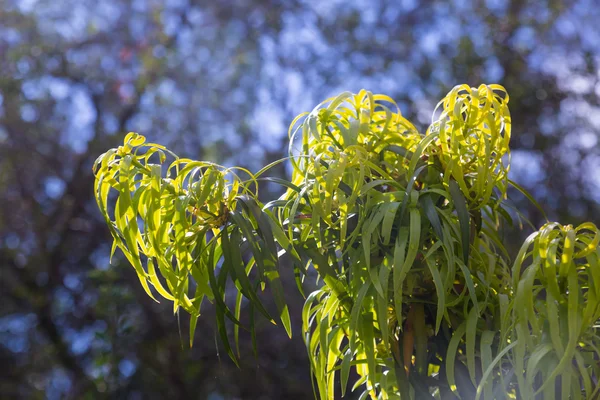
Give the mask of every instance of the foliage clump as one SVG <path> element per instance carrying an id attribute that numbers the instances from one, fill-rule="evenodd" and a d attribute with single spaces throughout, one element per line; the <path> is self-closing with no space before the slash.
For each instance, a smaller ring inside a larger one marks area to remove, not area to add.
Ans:
<path id="1" fill-rule="evenodd" d="M 475 89 L 463 84 L 452 89 L 438 105 L 433 121 L 423 136 L 404 116 L 391 98 L 362 90 L 357 95 L 347 92 L 321 103 L 311 112 L 297 116 L 290 128 L 289 158 L 293 169 L 290 181 L 264 176 L 274 163 L 256 173 L 177 157 L 158 144 L 146 144 L 143 135 L 128 133 L 124 145 L 100 156 L 95 164 L 97 201 L 118 247 L 134 267 L 147 293 L 154 298 L 153 290 L 191 314 L 191 339 L 204 298 L 215 304 L 218 330 L 226 351 L 236 363 L 238 358 L 229 340 L 226 319 L 232 320 L 234 341 L 237 347 L 243 299 L 247 301 L 250 319 L 247 327 L 255 344 L 254 323 L 259 314 L 291 332 L 290 321 L 279 270 L 291 264 L 301 294 L 305 277 L 317 275 L 322 284 L 307 296 L 302 315 L 304 337 L 314 375 L 315 392 L 321 399 L 334 399 L 336 375 L 340 377 L 342 396 L 346 391 L 352 367 L 359 376 L 351 390 L 363 390 L 362 398 L 440 399 L 555 398 L 557 390 L 565 398 L 595 398 L 599 393 L 599 341 L 594 325 L 600 316 L 600 269 L 599 235 L 595 224 L 586 223 L 576 228 L 549 222 L 527 239 L 515 261 L 511 261 L 499 234 L 500 226 L 521 217 L 506 199 L 509 185 L 527 194 L 508 178 L 511 126 L 507 92 L 500 85 L 482 85 Z M 264 204 L 257 199 L 260 181 L 276 182 L 286 188 L 283 196 Z M 257 294 L 268 286 L 278 312 L 269 311 Z M 235 290 L 235 301 L 225 298 Z M 279 262 L 284 254 L 289 262 Z"/>

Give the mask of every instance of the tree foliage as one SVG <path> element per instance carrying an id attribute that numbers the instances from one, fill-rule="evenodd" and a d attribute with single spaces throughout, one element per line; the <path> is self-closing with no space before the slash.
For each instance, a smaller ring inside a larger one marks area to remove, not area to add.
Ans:
<path id="1" fill-rule="evenodd" d="M 323 284 L 307 296 L 302 313 L 302 329 L 314 379 L 314 391 L 321 399 L 333 399 L 338 375 L 341 395 L 346 394 L 351 368 L 359 375 L 351 390 L 362 389 L 361 398 L 434 398 L 439 399 L 556 398 L 557 387 L 563 398 L 596 398 L 598 391 L 600 344 L 594 325 L 600 317 L 600 235 L 591 221 L 575 228 L 548 222 L 526 240 L 515 260 L 511 261 L 499 234 L 500 226 L 522 217 L 506 198 L 511 184 L 530 196 L 509 178 L 511 125 L 508 94 L 501 85 L 455 86 L 439 103 L 425 135 L 403 116 L 392 98 L 363 90 L 356 94 L 348 92 L 326 100 L 291 123 L 289 138 L 290 181 L 264 175 L 282 159 L 254 173 L 242 168 L 228 168 L 212 163 L 179 158 L 161 145 L 146 142 L 143 136 L 130 132 L 123 145 L 100 156 L 94 165 L 96 198 L 114 239 L 113 251 L 118 247 L 130 262 L 149 297 L 159 295 L 191 314 L 190 337 L 192 341 L 204 299 L 215 305 L 218 331 L 227 353 L 236 364 L 240 328 L 249 331 L 255 343 L 255 318 L 263 318 L 283 326 L 291 337 L 290 317 L 281 280 L 284 254 L 294 271 L 299 292 L 303 293 L 303 282 L 313 269 Z M 277 199 L 263 205 L 258 195 L 261 180 L 281 184 L 287 191 Z M 277 309 L 269 311 L 258 294 L 268 287 Z M 250 305 L 250 321 L 244 325 L 240 318 L 243 301 Z M 234 343 L 229 339 L 227 319 L 233 323 Z"/>

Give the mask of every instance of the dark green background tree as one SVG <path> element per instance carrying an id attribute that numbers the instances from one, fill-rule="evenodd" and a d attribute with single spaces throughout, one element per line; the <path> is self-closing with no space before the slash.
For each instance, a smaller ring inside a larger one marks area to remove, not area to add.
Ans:
<path id="1" fill-rule="evenodd" d="M 241 370 L 216 350 L 213 317 L 200 319 L 194 350 L 183 350 L 178 328 L 166 305 L 149 301 L 125 261 L 117 257 L 109 269 L 110 240 L 92 197 L 92 162 L 98 154 L 121 143 L 126 131 L 137 131 L 185 156 L 254 168 L 282 157 L 288 122 L 323 98 L 347 89 L 356 92 L 361 88 L 386 93 L 398 101 L 405 117 L 426 127 L 436 101 L 456 83 L 500 82 L 510 91 L 513 114 L 512 175 L 543 203 L 550 219 L 575 224 L 587 219 L 597 222 L 600 181 L 600 107 L 598 11 L 593 1 L 559 2 L 488 1 L 484 2 L 334 2 L 324 6 L 316 2 L 173 1 L 156 3 L 119 1 L 0 1 L 0 6 L 0 273 L 0 391 L 1 397 L 48 398 L 72 397 L 163 398 L 167 396 L 201 398 L 309 398 L 312 394 L 304 344 L 288 340 L 284 331 L 266 324 L 258 327 L 257 337 L 269 338 L 256 360 L 246 356 Z M 543 219 L 526 200 L 513 193 L 515 203 L 538 227 Z M 300 316 L 301 296 L 290 296 L 291 315 Z M 243 341 L 241 352 L 251 355 L 251 344 Z M 520 234 L 506 232 L 507 238 L 520 242 Z M 181 332 L 187 332 L 186 320 L 181 319 Z"/>

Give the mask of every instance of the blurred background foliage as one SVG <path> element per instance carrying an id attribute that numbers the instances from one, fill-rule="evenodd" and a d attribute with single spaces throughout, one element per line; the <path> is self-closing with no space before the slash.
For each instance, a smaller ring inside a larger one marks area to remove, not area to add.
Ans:
<path id="1" fill-rule="evenodd" d="M 258 327 L 259 358 L 253 359 L 249 337 L 242 336 L 242 369 L 217 351 L 211 307 L 206 307 L 198 325 L 194 349 L 185 349 L 187 321 L 173 316 L 169 304 L 156 304 L 144 295 L 133 270 L 118 256 L 109 267 L 110 237 L 93 200 L 92 162 L 99 154 L 120 144 L 126 131 L 137 131 L 187 157 L 256 169 L 286 154 L 287 126 L 294 116 L 337 92 L 364 88 L 396 98 L 404 115 L 424 132 L 437 101 L 455 84 L 501 83 L 508 89 L 513 120 L 511 177 L 532 192 L 554 220 L 576 224 L 587 219 L 599 224 L 600 206 L 600 10 L 594 0 L 525 2 L 521 0 L 388 1 L 234 0 L 0 0 L 0 366 L 0 398 L 245 399 L 312 398 L 307 354 L 298 328 L 302 297 L 288 284 L 295 336 L 290 342 L 283 329 L 264 324 Z M 539 227 L 544 220 L 530 203 L 513 192 L 514 203 Z M 515 245 L 529 230 L 506 232 L 506 239 Z M 286 175 L 284 166 L 275 173 Z"/>

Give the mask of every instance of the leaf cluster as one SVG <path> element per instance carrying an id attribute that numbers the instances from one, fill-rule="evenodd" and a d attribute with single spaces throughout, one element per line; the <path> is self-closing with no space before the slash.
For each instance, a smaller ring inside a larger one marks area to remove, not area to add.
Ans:
<path id="1" fill-rule="evenodd" d="M 358 375 L 351 390 L 362 390 L 361 398 L 385 399 L 524 398 L 593 398 L 598 395 L 598 339 L 594 325 L 600 316 L 599 233 L 591 222 L 575 228 L 550 222 L 529 237 L 513 263 L 499 233 L 502 224 L 513 225 L 521 216 L 506 199 L 509 185 L 529 196 L 522 188 L 509 180 L 511 120 L 506 91 L 500 85 L 458 86 L 439 103 L 430 126 L 423 135 L 404 116 L 391 98 L 365 91 L 355 94 L 347 92 L 327 100 L 291 122 L 289 156 L 293 171 L 290 181 L 264 176 L 278 161 L 253 174 L 242 169 L 179 158 L 158 144 L 146 144 L 143 136 L 128 133 L 123 146 L 101 155 L 96 162 L 96 199 L 114 238 L 113 251 L 119 247 L 135 269 L 145 290 L 154 299 L 154 291 L 191 315 L 191 339 L 205 298 L 215 304 L 219 335 L 228 354 L 235 362 L 240 327 L 250 332 L 256 349 L 255 318 L 282 324 L 291 337 L 290 318 L 281 281 L 281 268 L 291 264 L 301 294 L 305 277 L 317 275 L 322 285 L 307 296 L 302 315 L 302 328 L 314 378 L 315 393 L 322 399 L 334 399 L 336 376 L 345 395 L 352 367 Z M 285 194 L 263 205 L 258 199 L 259 181 L 270 181 L 284 186 Z M 276 306 L 276 315 L 265 306 L 261 294 L 267 286 Z M 250 324 L 241 324 L 242 303 L 248 302 Z M 234 346 L 230 343 L 226 320 L 233 322 Z M 280 261 L 285 254 L 290 263 Z"/>

